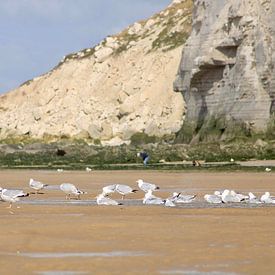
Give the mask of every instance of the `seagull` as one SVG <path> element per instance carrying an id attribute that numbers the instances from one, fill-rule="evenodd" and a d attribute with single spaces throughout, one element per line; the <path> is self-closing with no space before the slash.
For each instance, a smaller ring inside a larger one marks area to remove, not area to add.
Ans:
<path id="1" fill-rule="evenodd" d="M 270 196 L 270 193 L 269 192 L 265 192 L 265 194 L 261 196 L 260 201 L 264 203 L 275 203 L 275 198 Z"/>
<path id="2" fill-rule="evenodd" d="M 249 195 L 249 199 L 246 199 L 246 202 L 254 204 L 258 204 L 263 203 L 251 192 L 249 192 L 248 197 Z"/>
<path id="3" fill-rule="evenodd" d="M 266 173 L 267 172 L 270 172 L 271 170 L 271 168 L 267 168 L 269 167 L 265 168 Z"/>
<path id="4" fill-rule="evenodd" d="M 165 200 L 165 204 L 163 204 L 167 207 L 175 207 L 176 206 L 172 200 L 168 198 L 168 199 Z"/>
<path id="5" fill-rule="evenodd" d="M 174 192 L 172 197 L 171 200 L 175 203 L 189 203 L 193 201 L 196 197 L 196 195 L 183 195 L 180 193 Z"/>
<path id="6" fill-rule="evenodd" d="M 157 190 L 160 188 L 154 184 L 146 182 L 145 182 L 142 180 L 140 179 L 135 182 L 137 182 L 140 189 L 146 193 L 150 190 L 153 191 Z"/>
<path id="7" fill-rule="evenodd" d="M 204 197 L 204 198 L 208 203 L 219 204 L 223 202 L 221 196 L 219 196 L 214 194 L 212 195 L 213 194 L 209 195 L 211 194 L 206 194 Z"/>
<path id="8" fill-rule="evenodd" d="M 86 169 L 86 172 L 91 172 L 93 170 L 89 167 L 86 167 L 85 171 Z"/>
<path id="9" fill-rule="evenodd" d="M 122 195 L 122 200 L 124 199 L 125 195 L 132 193 L 136 193 L 138 190 L 133 189 L 129 186 L 128 185 L 116 184 L 115 189 L 115 191 Z"/>
<path id="10" fill-rule="evenodd" d="M 111 184 L 113 185 L 110 185 L 103 187 L 102 191 L 103 190 L 102 194 L 107 195 L 111 193 L 114 193 L 116 190 L 116 184 Z"/>
<path id="11" fill-rule="evenodd" d="M 249 199 L 249 196 L 248 195 L 244 195 L 240 193 L 237 193 L 233 190 L 229 191 L 232 193 L 230 194 L 238 198 L 239 198 L 240 201 L 243 201 Z"/>
<path id="12" fill-rule="evenodd" d="M 231 157 L 230 162 L 234 162 L 234 159 L 232 158 Z"/>
<path id="13" fill-rule="evenodd" d="M 63 169 L 57 169 L 57 173 L 58 171 L 60 173 L 64 171 Z"/>
<path id="14" fill-rule="evenodd" d="M 119 203 L 116 201 L 107 197 L 106 196 L 103 192 L 102 194 L 100 194 L 96 197 L 97 201 L 97 204 L 100 205 L 122 205 L 122 203 Z"/>
<path id="15" fill-rule="evenodd" d="M 149 190 L 145 195 L 145 196 L 143 200 L 143 204 L 152 204 L 156 205 L 165 204 L 165 200 L 162 199 L 153 195 L 152 192 L 152 190 Z"/>
<path id="16" fill-rule="evenodd" d="M 9 207 L 7 208 L 11 208 L 12 207 L 12 203 L 19 201 L 20 197 L 25 197 L 29 196 L 29 193 L 24 193 L 23 190 L 18 190 L 4 189 L 0 188 L 0 195 L 2 200 L 6 202 L 9 202 Z"/>
<path id="17" fill-rule="evenodd" d="M 36 194 L 38 194 L 38 192 L 47 186 L 49 185 L 47 184 L 43 184 L 42 182 L 36 181 L 31 178 L 29 182 L 29 186 L 36 191 Z"/>
<path id="18" fill-rule="evenodd" d="M 78 199 L 80 199 L 80 195 L 82 194 L 86 194 L 86 192 L 84 192 L 76 188 L 76 186 L 70 183 L 64 183 L 60 185 L 60 189 L 65 193 L 66 193 L 66 199 L 70 198 L 70 196 L 71 194 L 77 196 Z"/>
<path id="19" fill-rule="evenodd" d="M 242 201 L 240 197 L 238 196 L 237 195 L 234 190 L 230 190 L 232 191 L 225 189 L 227 190 L 224 190 L 221 197 L 223 202 L 226 203 L 238 203 Z"/>

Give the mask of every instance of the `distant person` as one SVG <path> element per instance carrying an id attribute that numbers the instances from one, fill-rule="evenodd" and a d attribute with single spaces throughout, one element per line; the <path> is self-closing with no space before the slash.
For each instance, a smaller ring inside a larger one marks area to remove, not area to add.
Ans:
<path id="1" fill-rule="evenodd" d="M 141 152 L 137 153 L 137 157 L 140 157 L 143 161 L 144 166 L 147 166 L 148 162 L 150 158 L 151 157 L 147 154 L 149 153 L 147 153 L 143 151 L 144 152 Z"/>

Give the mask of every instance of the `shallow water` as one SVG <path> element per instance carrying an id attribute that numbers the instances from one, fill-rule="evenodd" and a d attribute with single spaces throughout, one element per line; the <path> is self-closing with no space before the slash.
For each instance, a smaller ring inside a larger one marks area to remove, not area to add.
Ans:
<path id="1" fill-rule="evenodd" d="M 175 208 L 190 208 L 194 209 L 209 208 L 256 208 L 275 207 L 275 204 L 263 204 L 239 203 L 233 203 L 211 204 L 206 202 L 198 199 L 190 203 L 183 203 L 177 204 Z M 69 200 L 65 200 L 43 199 L 34 199 L 28 198 L 18 202 L 17 204 L 30 205 L 49 205 L 47 206 L 54 205 L 69 205 L 74 206 L 72 205 L 81 206 L 94 206 L 101 207 L 96 204 L 96 200 L 73 200 L 75 199 Z M 130 199 L 123 200 L 116 200 L 124 205 L 114 206 L 116 207 L 131 206 L 152 207 L 165 207 L 162 205 L 143 205 L 142 200 Z"/>
<path id="2" fill-rule="evenodd" d="M 169 270 L 165 271 L 161 271 L 160 274 L 171 275 L 237 275 L 237 273 L 232 273 L 217 271 L 210 271 L 204 272 L 206 271 L 187 270 Z"/>
<path id="3" fill-rule="evenodd" d="M 88 274 L 88 272 L 76 271 L 64 271 L 58 270 L 60 271 L 44 271 L 36 272 L 36 274 L 43 275 L 77 275 Z"/>
<path id="4" fill-rule="evenodd" d="M 144 252 L 138 251 L 112 251 L 110 252 L 75 252 L 67 253 L 69 252 L 48 253 L 43 252 L 29 253 L 24 252 L 18 253 L 0 253 L 1 255 L 10 256 L 17 256 L 31 258 L 43 258 L 47 259 L 52 258 L 73 258 L 84 257 L 88 258 L 93 257 L 107 257 L 105 258 L 114 257 L 134 257 L 145 256 L 149 254 Z"/>

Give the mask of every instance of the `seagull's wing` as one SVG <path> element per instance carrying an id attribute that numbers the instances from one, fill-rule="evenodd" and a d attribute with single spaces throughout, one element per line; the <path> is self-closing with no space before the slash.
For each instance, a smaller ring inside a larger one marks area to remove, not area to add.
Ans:
<path id="1" fill-rule="evenodd" d="M 143 182 L 142 186 L 142 190 L 146 192 L 148 192 L 149 190 L 153 190 L 151 191 L 155 190 L 155 186 L 156 187 L 154 184 L 146 182 Z"/>
<path id="2" fill-rule="evenodd" d="M 159 187 L 155 184 L 147 182 L 144 182 L 147 186 L 149 189 L 150 190 L 154 191 L 155 190 L 159 189 Z"/>
<path id="3" fill-rule="evenodd" d="M 116 191 L 121 194 L 127 194 L 132 192 L 133 190 L 130 186 L 126 185 L 118 184 L 116 186 Z"/>
<path id="4" fill-rule="evenodd" d="M 113 193 L 114 192 L 116 188 L 116 184 L 111 184 L 113 185 L 109 185 L 102 188 L 104 189 L 102 189 L 105 194 Z"/>
<path id="5" fill-rule="evenodd" d="M 101 199 L 101 203 L 105 205 L 116 205 L 120 204 L 116 201 L 112 199 L 104 197 L 104 198 Z"/>
<path id="6" fill-rule="evenodd" d="M 205 197 L 204 197 L 207 202 L 212 203 L 222 203 L 222 199 L 218 196 L 214 195 L 205 195 Z"/>
<path id="7" fill-rule="evenodd" d="M 165 201 L 163 199 L 159 198 L 155 197 L 157 198 L 152 198 L 151 202 L 154 204 L 163 204 Z"/>
<path id="8" fill-rule="evenodd" d="M 164 200 L 153 195 L 149 197 L 145 199 L 144 198 L 144 203 L 147 204 L 163 204 L 164 202 Z"/>
<path id="9" fill-rule="evenodd" d="M 180 195 L 176 201 L 178 202 L 179 201 L 187 201 L 194 200 L 196 197 L 196 195 Z"/>
<path id="10" fill-rule="evenodd" d="M 60 185 L 60 189 L 65 192 L 70 192 L 74 193 L 72 192 L 77 192 L 77 189 L 73 184 L 69 183 L 64 183 Z"/>
<path id="11" fill-rule="evenodd" d="M 41 189 L 44 187 L 44 184 L 41 182 L 33 180 L 30 184 L 30 186 L 34 188 Z"/>
<path id="12" fill-rule="evenodd" d="M 177 198 L 175 200 L 176 203 L 187 203 L 191 202 L 195 199 L 197 195 L 182 195 Z"/>
<path id="13" fill-rule="evenodd" d="M 27 196 L 27 194 L 22 191 L 24 190 L 7 190 L 3 192 L 3 195 L 11 198 L 14 198 Z"/>

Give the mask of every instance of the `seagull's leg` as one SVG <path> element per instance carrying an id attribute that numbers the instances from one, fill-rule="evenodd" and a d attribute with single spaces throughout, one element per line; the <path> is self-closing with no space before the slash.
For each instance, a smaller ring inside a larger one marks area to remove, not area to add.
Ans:
<path id="1" fill-rule="evenodd" d="M 8 207 L 6 208 L 11 209 L 12 207 L 12 202 L 10 202 Z"/>
<path id="2" fill-rule="evenodd" d="M 122 200 L 124 200 L 125 195 L 122 195 Z"/>

